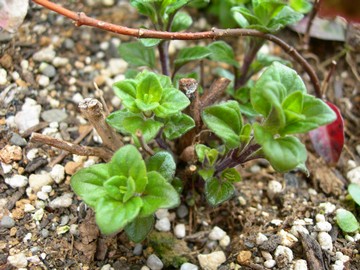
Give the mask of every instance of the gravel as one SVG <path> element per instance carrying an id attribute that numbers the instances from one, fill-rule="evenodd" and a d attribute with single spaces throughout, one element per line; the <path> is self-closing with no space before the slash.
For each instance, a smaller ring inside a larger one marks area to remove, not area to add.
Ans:
<path id="1" fill-rule="evenodd" d="M 174 229 L 174 233 L 177 238 L 182 238 L 186 236 L 186 231 L 185 224 L 177 224 Z"/>
<path id="2" fill-rule="evenodd" d="M 20 175 L 13 175 L 13 176 L 9 178 L 5 178 L 5 183 L 9 185 L 13 188 L 19 188 L 24 187 L 28 184 L 28 180 L 26 176 Z"/>
<path id="3" fill-rule="evenodd" d="M 215 226 L 211 231 L 209 235 L 209 239 L 212 240 L 220 240 L 226 236 L 226 232 L 219 227 L 217 226 Z"/>
<path id="4" fill-rule="evenodd" d="M 143 249 L 143 245 L 139 243 L 137 243 L 134 248 L 133 250 L 133 254 L 136 256 L 138 256 L 142 255 Z"/>
<path id="5" fill-rule="evenodd" d="M 5 69 L 1 68 L 0 71 L 0 85 L 4 85 L 8 84 L 7 77 L 7 71 Z"/>
<path id="6" fill-rule="evenodd" d="M 197 270 L 199 269 L 198 266 L 195 265 L 190 263 L 185 263 L 181 265 L 180 270 Z"/>
<path id="7" fill-rule="evenodd" d="M 296 260 L 294 263 L 294 270 L 306 270 L 308 269 L 307 265 L 307 261 L 302 259 L 298 259 L 300 260 Z"/>
<path id="8" fill-rule="evenodd" d="M 268 260 L 264 262 L 264 266 L 267 268 L 272 268 L 276 265 L 276 261 L 272 259 L 271 259 L 269 260 Z"/>
<path id="9" fill-rule="evenodd" d="M 226 261 L 226 257 L 224 252 L 222 251 L 216 251 L 209 254 L 199 254 L 197 257 L 201 267 L 203 268 L 201 269 L 213 270 L 217 270 L 220 265 Z"/>
<path id="10" fill-rule="evenodd" d="M 332 251 L 333 247 L 332 239 L 330 235 L 326 232 L 319 232 L 318 237 L 317 235 L 318 241 L 320 245 L 323 250 Z"/>
<path id="11" fill-rule="evenodd" d="M 268 240 L 268 237 L 265 235 L 261 233 L 258 233 L 256 237 L 256 244 L 259 245 L 263 244 L 264 242 Z"/>
<path id="12" fill-rule="evenodd" d="M 18 254 L 11 256 L 10 255 L 7 259 L 8 263 L 15 267 L 20 268 L 25 268 L 28 264 L 28 262 L 25 254 L 23 253 L 18 253 Z"/>
<path id="13" fill-rule="evenodd" d="M 276 249 L 274 254 L 275 258 L 278 258 L 279 256 L 283 256 L 287 258 L 287 260 L 289 263 L 292 262 L 293 258 L 294 258 L 293 251 L 289 248 L 285 246 L 281 245 L 279 245 Z"/>
<path id="14" fill-rule="evenodd" d="M 0 222 L 0 227 L 4 228 L 8 228 L 9 229 L 15 226 L 15 221 L 9 216 L 3 216 Z"/>
<path id="15" fill-rule="evenodd" d="M 50 123 L 55 122 L 59 123 L 60 122 L 64 121 L 68 116 L 67 114 L 64 110 L 56 109 L 50 109 L 52 110 L 48 110 L 41 113 L 41 118 L 45 121 Z"/>
<path id="16" fill-rule="evenodd" d="M 10 139 L 10 143 L 17 146 L 23 147 L 27 145 L 27 141 L 18 134 L 16 133 L 12 133 L 12 135 Z"/>
<path id="17" fill-rule="evenodd" d="M 60 184 L 65 178 L 65 170 L 64 166 L 60 165 L 61 164 L 56 164 L 52 169 L 50 173 L 50 175 L 55 182 L 55 183 Z"/>
<path id="18" fill-rule="evenodd" d="M 66 208 L 71 206 L 72 202 L 72 198 L 73 194 L 71 193 L 66 193 L 56 198 L 49 203 L 49 206 L 52 208 Z"/>
<path id="19" fill-rule="evenodd" d="M 169 218 L 165 217 L 164 218 L 160 218 L 162 219 L 156 221 L 155 228 L 159 231 L 167 232 L 171 230 L 171 226 Z"/>
<path id="20" fill-rule="evenodd" d="M 155 254 L 151 254 L 148 258 L 146 262 L 146 265 L 152 270 L 160 270 L 164 267 L 163 263 Z"/>
<path id="21" fill-rule="evenodd" d="M 29 184 L 30 186 L 33 190 L 35 192 L 40 191 L 43 186 L 52 184 L 54 180 L 53 179 L 50 175 L 49 173 L 45 172 L 42 174 L 31 174 L 29 178 Z"/>
<path id="22" fill-rule="evenodd" d="M 229 236 L 227 235 L 225 235 L 219 242 L 219 243 L 221 247 L 225 248 L 230 245 L 231 240 Z"/>
<path id="23" fill-rule="evenodd" d="M 39 124 L 40 113 L 41 111 L 41 106 L 37 105 L 36 101 L 29 98 L 26 98 L 24 105 L 22 106 L 22 110 L 16 113 L 15 118 L 15 123 L 18 128 L 20 132 L 23 132 L 31 127 L 35 126 L 35 125 Z"/>
<path id="24" fill-rule="evenodd" d="M 181 219 L 186 217 L 187 215 L 188 217 L 189 212 L 188 207 L 187 209 L 186 205 L 182 204 L 177 208 L 176 212 L 177 216 Z"/>
<path id="25" fill-rule="evenodd" d="M 350 182 L 353 183 L 360 185 L 360 166 L 358 167 L 357 167 L 351 170 L 347 173 L 347 177 Z"/>
<path id="26" fill-rule="evenodd" d="M 47 48 L 42 49 L 37 52 L 33 55 L 33 60 L 37 62 L 46 62 L 51 63 L 55 57 L 56 56 L 56 52 L 51 47 L 47 47 Z"/>

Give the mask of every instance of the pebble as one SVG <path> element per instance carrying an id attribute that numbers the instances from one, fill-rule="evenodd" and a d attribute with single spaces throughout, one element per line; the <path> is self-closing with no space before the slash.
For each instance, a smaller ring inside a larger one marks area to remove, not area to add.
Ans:
<path id="1" fill-rule="evenodd" d="M 348 235 L 345 235 L 345 239 L 349 242 L 355 242 L 355 240 L 352 236 Z"/>
<path id="2" fill-rule="evenodd" d="M 68 58 L 56 57 L 55 57 L 52 62 L 52 64 L 56 67 L 61 67 L 67 65 L 69 63 L 69 59 Z"/>
<path id="3" fill-rule="evenodd" d="M 318 237 L 317 235 L 318 241 L 322 249 L 325 250 L 332 251 L 333 247 L 332 239 L 330 235 L 326 232 L 319 232 Z"/>
<path id="4" fill-rule="evenodd" d="M 281 193 L 283 188 L 281 183 L 275 180 L 271 180 L 268 184 L 267 191 L 268 196 L 271 200 L 272 199 L 278 194 Z"/>
<path id="5" fill-rule="evenodd" d="M 336 260 L 334 264 L 333 264 L 331 269 L 334 270 L 342 270 L 344 269 L 344 265 L 342 261 L 338 260 Z"/>
<path id="6" fill-rule="evenodd" d="M 5 69 L 1 68 L 0 71 L 0 85 L 6 85 L 8 83 L 7 78 L 7 71 Z"/>
<path id="7" fill-rule="evenodd" d="M 51 185 L 53 182 L 53 180 L 49 173 L 45 172 L 47 173 L 41 174 L 31 174 L 29 178 L 29 184 L 30 186 L 33 190 L 35 192 L 40 191 L 43 186 L 47 185 Z"/>
<path id="8" fill-rule="evenodd" d="M 0 161 L 5 162 L 3 163 L 8 164 L 12 162 L 13 161 L 17 161 L 22 159 L 22 151 L 21 147 L 14 145 L 7 145 L 1 149 L 0 152 Z"/>
<path id="9" fill-rule="evenodd" d="M 112 270 L 115 268 L 112 268 L 110 264 L 105 264 L 107 265 L 103 265 L 101 268 L 101 270 Z"/>
<path id="10" fill-rule="evenodd" d="M 137 243 L 134 248 L 133 250 L 133 254 L 136 256 L 138 256 L 142 255 L 143 249 L 143 245 L 139 243 Z"/>
<path id="11" fill-rule="evenodd" d="M 155 228 L 159 231 L 167 232 L 170 231 L 171 227 L 170 221 L 168 217 L 166 217 L 156 221 Z"/>
<path id="12" fill-rule="evenodd" d="M 150 270 L 150 268 L 146 266 L 142 266 L 140 270 Z"/>
<path id="13" fill-rule="evenodd" d="M 319 206 L 320 208 L 324 209 L 325 214 L 330 214 L 334 212 L 336 208 L 337 207 L 333 204 L 329 202 L 323 202 L 325 203 L 320 203 Z"/>
<path id="14" fill-rule="evenodd" d="M 146 265 L 152 270 L 161 270 L 163 267 L 164 266 L 162 261 L 154 254 L 152 254 L 147 258 Z"/>
<path id="15" fill-rule="evenodd" d="M 79 93 L 75 93 L 72 98 L 72 101 L 76 104 L 77 104 L 83 101 L 84 100 L 83 96 Z"/>
<path id="16" fill-rule="evenodd" d="M 276 265 L 276 261 L 272 259 L 270 260 L 268 260 L 264 262 L 264 266 L 267 268 L 272 268 Z"/>
<path id="17" fill-rule="evenodd" d="M 27 145 L 27 141 L 18 134 L 16 133 L 12 133 L 12 135 L 10 139 L 10 143 L 14 145 L 16 145 L 22 147 Z"/>
<path id="18" fill-rule="evenodd" d="M 52 187 L 50 185 L 46 185 L 42 187 L 41 190 L 42 192 L 49 193 L 52 191 Z"/>
<path id="19" fill-rule="evenodd" d="M 26 155 L 27 159 L 30 161 L 34 160 L 38 155 L 39 150 L 37 148 L 33 148 L 29 150 Z"/>
<path id="20" fill-rule="evenodd" d="M 36 101 L 32 100 L 33 99 L 26 98 L 25 103 L 22 107 L 22 110 L 16 113 L 14 121 L 20 132 L 23 132 L 28 129 L 38 124 L 39 124 L 40 113 L 41 111 L 41 106 L 36 104 Z"/>
<path id="21" fill-rule="evenodd" d="M 226 261 L 226 257 L 224 252 L 222 251 L 216 251 L 209 254 L 199 254 L 197 257 L 199 261 L 200 265 L 203 269 L 210 270 L 217 270 L 220 265 Z"/>
<path id="22" fill-rule="evenodd" d="M 170 216 L 169 215 L 168 209 L 158 209 L 155 213 L 156 218 L 159 219 L 165 218 Z"/>
<path id="23" fill-rule="evenodd" d="M 300 225 L 293 225 L 290 230 L 290 233 L 294 235 L 296 237 L 300 237 L 299 233 L 301 232 L 305 234 L 309 234 L 309 231 L 304 226 Z"/>
<path id="24" fill-rule="evenodd" d="M 262 257 L 266 260 L 272 260 L 273 258 L 270 252 L 265 251 L 261 251 L 261 253 Z"/>
<path id="25" fill-rule="evenodd" d="M 293 234 L 289 233 L 282 229 L 278 234 L 281 236 L 281 245 L 287 246 L 288 247 L 292 247 L 298 240 Z"/>
<path id="26" fill-rule="evenodd" d="M 56 164 L 52 169 L 50 173 L 50 175 L 55 182 L 55 183 L 60 184 L 65 178 L 65 170 L 64 166 L 60 165 L 61 164 Z"/>
<path id="27" fill-rule="evenodd" d="M 124 60 L 120 58 L 113 58 L 109 60 L 109 64 L 108 70 L 111 75 L 116 75 L 125 73 L 128 67 L 128 63 Z"/>
<path id="28" fill-rule="evenodd" d="M 24 212 L 31 212 L 35 210 L 35 207 L 33 205 L 29 204 L 25 204 L 24 207 Z"/>
<path id="29" fill-rule="evenodd" d="M 185 237 L 186 233 L 186 229 L 184 224 L 177 224 L 174 229 L 174 233 L 177 238 L 181 238 Z"/>
<path id="30" fill-rule="evenodd" d="M 69 231 L 71 235 L 75 235 L 75 236 L 79 235 L 78 225 L 76 224 L 72 224 L 70 225 L 70 229 Z"/>
<path id="31" fill-rule="evenodd" d="M 50 197 L 49 196 L 46 192 L 40 191 L 39 190 L 36 194 L 38 199 L 45 201 L 46 200 Z"/>
<path id="32" fill-rule="evenodd" d="M 198 270 L 198 266 L 194 265 L 195 264 L 189 263 L 188 262 L 183 264 L 182 264 L 180 268 L 180 270 Z"/>
<path id="33" fill-rule="evenodd" d="M 259 245 L 263 244 L 264 242 L 268 240 L 268 237 L 265 235 L 261 233 L 258 233 L 256 237 L 256 244 Z"/>
<path id="34" fill-rule="evenodd" d="M 34 54 L 32 57 L 34 61 L 41 62 L 48 62 L 48 63 L 52 62 L 56 55 L 56 53 L 51 47 L 47 47 L 47 48 L 42 49 Z"/>
<path id="35" fill-rule="evenodd" d="M 51 123 L 56 122 L 56 123 L 64 121 L 68 116 L 66 112 L 64 110 L 56 109 L 50 109 L 52 110 L 48 110 L 41 113 L 41 118 L 45 121 Z"/>
<path id="36" fill-rule="evenodd" d="M 332 226 L 329 222 L 325 221 L 320 221 L 322 222 L 317 222 L 314 228 L 316 231 L 327 232 L 331 231 L 332 227 Z"/>
<path id="37" fill-rule="evenodd" d="M 211 231 L 209 235 L 209 239 L 212 240 L 220 240 L 226 236 L 226 232 L 219 227 L 217 226 L 215 226 Z"/>
<path id="38" fill-rule="evenodd" d="M 102 0 L 102 4 L 105 6 L 113 6 L 115 4 L 115 0 Z"/>
<path id="39" fill-rule="evenodd" d="M 326 220 L 324 215 L 322 214 L 317 214 L 315 218 L 315 219 L 317 223 L 321 222 L 325 222 Z"/>
<path id="40" fill-rule="evenodd" d="M 69 38 L 67 38 L 65 39 L 63 44 L 66 49 L 70 50 L 74 48 L 75 44 L 73 40 Z"/>
<path id="41" fill-rule="evenodd" d="M 360 239 L 360 233 L 356 233 L 354 237 L 355 242 L 356 241 L 359 241 Z"/>
<path id="42" fill-rule="evenodd" d="M 287 260 L 289 263 L 292 262 L 292 261 L 294 257 L 293 253 L 291 249 L 285 246 L 279 245 L 276 249 L 274 254 L 275 258 L 280 257 L 278 256 L 284 255 L 287 259 Z"/>
<path id="43" fill-rule="evenodd" d="M 298 259 L 300 260 L 296 260 L 294 263 L 294 270 L 308 270 L 307 263 L 307 261 L 302 259 Z"/>
<path id="44" fill-rule="evenodd" d="M 7 215 L 3 216 L 0 222 L 0 227 L 4 228 L 8 228 L 9 229 L 15 226 L 15 222 L 14 219 L 13 219 L 9 216 L 5 216 Z"/>
<path id="45" fill-rule="evenodd" d="M 241 206 L 243 206 L 247 205 L 247 201 L 246 200 L 243 196 L 239 196 L 238 199 L 239 202 Z"/>
<path id="46" fill-rule="evenodd" d="M 345 255 L 341 252 L 336 252 L 336 259 L 337 259 L 343 262 L 344 263 L 348 262 L 350 259 L 350 257 L 346 255 Z"/>
<path id="47" fill-rule="evenodd" d="M 10 173 L 12 170 L 12 165 L 10 164 L 6 164 L 2 162 L 0 162 L 1 164 L 2 169 L 4 174 Z"/>
<path id="48" fill-rule="evenodd" d="M 347 177 L 350 182 L 353 183 L 360 185 L 360 166 L 357 167 L 351 170 L 347 173 Z"/>
<path id="49" fill-rule="evenodd" d="M 52 208 L 66 208 L 70 206 L 71 206 L 72 202 L 72 193 L 66 193 L 61 196 L 56 198 L 49 203 L 49 206 Z"/>
<path id="50" fill-rule="evenodd" d="M 45 64 L 42 68 L 40 64 L 40 66 L 39 69 L 43 75 L 47 76 L 47 77 L 51 78 L 55 77 L 55 76 L 57 72 L 55 67 L 49 64 Z"/>
<path id="51" fill-rule="evenodd" d="M 22 175 L 14 175 L 10 178 L 5 178 L 5 183 L 9 185 L 13 188 L 18 188 L 25 187 L 28 183 L 28 178 Z"/>
<path id="52" fill-rule="evenodd" d="M 177 208 L 176 213 L 179 218 L 186 218 L 184 217 L 188 216 L 189 212 L 188 207 L 187 209 L 186 205 L 182 204 Z"/>
<path id="53" fill-rule="evenodd" d="M 37 77 L 37 81 L 39 85 L 43 87 L 47 87 L 50 83 L 50 78 L 44 75 L 40 75 L 38 76 Z"/>
<path id="54" fill-rule="evenodd" d="M 221 247 L 225 248 L 230 245 L 231 240 L 229 236 L 227 235 L 225 235 L 219 242 L 219 243 Z"/>
<path id="55" fill-rule="evenodd" d="M 24 253 L 19 253 L 17 254 L 12 256 L 8 256 L 7 260 L 9 264 L 10 264 L 15 267 L 19 268 L 23 268 L 27 267 L 28 263 L 26 256 Z"/>

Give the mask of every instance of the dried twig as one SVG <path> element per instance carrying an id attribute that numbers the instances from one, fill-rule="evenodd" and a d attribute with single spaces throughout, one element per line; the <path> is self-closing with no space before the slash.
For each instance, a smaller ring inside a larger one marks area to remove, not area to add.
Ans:
<path id="1" fill-rule="evenodd" d="M 334 72 L 337 65 L 337 62 L 333 60 L 331 63 L 331 64 L 330 68 L 327 74 L 325 79 L 324 80 L 321 85 L 321 90 L 322 96 L 324 96 L 325 98 L 327 88 L 328 88 L 329 83 L 330 79 L 332 76 Z"/>
<path id="2" fill-rule="evenodd" d="M 222 96 L 230 82 L 230 80 L 225 78 L 220 78 L 212 83 L 209 90 L 204 93 L 200 100 L 201 108 L 202 109 L 212 104 L 216 101 Z"/>
<path id="3" fill-rule="evenodd" d="M 141 28 L 139 29 L 130 28 L 110 23 L 94 18 L 88 17 L 85 13 L 81 12 L 77 13 L 63 7 L 47 0 L 34 0 L 32 1 L 46 8 L 71 19 L 74 21 L 76 26 L 86 25 L 123 35 L 141 38 L 156 38 L 170 40 L 194 40 L 211 39 L 215 40 L 227 37 L 239 37 L 250 36 L 257 37 L 271 41 L 279 46 L 296 61 L 301 64 L 301 65 L 308 74 L 314 86 L 316 95 L 321 98 L 320 87 L 320 83 L 316 73 L 310 64 L 302 56 L 302 55 L 291 46 L 279 38 L 271 34 L 267 34 L 253 29 L 218 29 L 214 28 L 210 31 L 198 32 L 190 33 L 192 32 L 174 32 L 150 30 Z"/>
<path id="4" fill-rule="evenodd" d="M 84 156 L 97 156 L 101 158 L 106 161 L 108 161 L 111 159 L 113 152 L 109 150 L 104 147 L 90 147 L 77 145 L 73 143 L 68 142 L 38 133 L 33 133 L 30 139 L 30 142 L 37 143 L 39 143 L 48 145 L 67 151 L 73 154 Z"/>
<path id="5" fill-rule="evenodd" d="M 113 129 L 106 123 L 102 105 L 97 99 L 87 98 L 79 104 L 79 109 L 80 107 L 81 112 L 89 121 L 94 127 L 101 138 L 103 142 L 103 145 L 114 152 L 122 146 L 123 146 L 122 137 Z"/>

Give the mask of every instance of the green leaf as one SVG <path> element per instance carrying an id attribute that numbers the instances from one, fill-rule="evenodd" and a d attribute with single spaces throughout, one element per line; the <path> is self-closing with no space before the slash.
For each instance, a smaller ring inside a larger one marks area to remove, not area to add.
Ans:
<path id="1" fill-rule="evenodd" d="M 311 11 L 312 7 L 312 4 L 307 0 L 289 0 L 289 4 L 291 8 L 298 12 L 305 14 Z"/>
<path id="2" fill-rule="evenodd" d="M 285 172 L 294 169 L 299 166 L 304 166 L 305 162 L 307 158 L 307 152 L 305 147 L 300 141 L 300 140 L 292 136 L 283 137 L 277 138 L 273 138 L 271 134 L 259 125 L 254 125 L 254 133 L 256 141 L 262 146 L 262 150 L 265 156 L 276 171 L 281 172 Z"/>
<path id="3" fill-rule="evenodd" d="M 242 126 L 242 119 L 240 109 L 238 103 L 235 101 L 229 101 L 227 102 L 205 108 L 202 114 L 202 118 L 207 127 L 213 131 L 218 137 L 220 137 L 229 148 L 234 148 L 240 145 L 240 137 Z"/>
<path id="4" fill-rule="evenodd" d="M 208 46 L 211 52 L 210 59 L 214 61 L 227 63 L 228 64 L 235 67 L 239 67 L 239 65 L 235 58 L 234 52 L 231 46 L 229 46 L 226 42 L 222 41 L 215 41 L 217 42 L 210 43 Z"/>
<path id="5" fill-rule="evenodd" d="M 194 127 L 195 127 L 195 123 L 193 119 L 189 116 L 185 114 L 181 113 L 179 113 L 170 117 L 168 121 L 166 123 L 163 131 L 166 138 L 170 140 L 172 140 L 180 137 L 184 134 L 186 133 Z"/>
<path id="6" fill-rule="evenodd" d="M 257 17 L 248 9 L 244 7 L 238 6 L 240 7 L 234 7 L 231 9 L 233 16 L 235 20 L 239 25 L 240 27 L 245 28 L 249 28 L 250 25 L 260 25 L 261 23 Z"/>
<path id="7" fill-rule="evenodd" d="M 132 222 L 125 226 L 124 230 L 126 234 L 130 240 L 136 243 L 140 243 L 141 242 L 145 239 L 152 229 L 154 224 L 155 220 L 153 216 L 147 216 L 149 217 L 144 217 L 140 218 L 140 217 L 135 218 Z"/>
<path id="8" fill-rule="evenodd" d="M 107 194 L 113 199 L 115 200 L 122 201 L 122 200 L 124 196 L 124 192 L 119 191 L 121 190 L 125 191 L 125 190 L 127 186 L 127 178 L 124 176 L 112 176 L 112 177 L 105 181 L 103 186 L 106 190 Z"/>
<path id="9" fill-rule="evenodd" d="M 174 88 L 166 88 L 168 89 L 164 89 L 162 97 L 160 101 L 160 105 L 156 108 L 154 110 L 155 115 L 161 118 L 165 118 L 178 113 L 184 109 L 190 104 L 190 100 L 186 97 L 186 95 L 179 90 Z"/>
<path id="10" fill-rule="evenodd" d="M 233 184 L 229 182 L 223 182 L 217 179 L 217 178 L 213 178 L 205 182 L 205 194 L 208 201 L 212 206 L 215 206 L 231 198 L 233 195 L 235 191 Z"/>
<path id="11" fill-rule="evenodd" d="M 139 111 L 135 102 L 136 96 L 136 81 L 135 81 L 131 79 L 127 79 L 119 82 L 117 82 L 113 85 L 113 89 L 115 93 L 121 100 L 123 105 L 128 109 L 133 112 L 139 112 Z"/>
<path id="12" fill-rule="evenodd" d="M 164 14 L 170 15 L 176 12 L 192 0 L 163 0 L 162 2 L 161 9 L 161 13 Z"/>
<path id="13" fill-rule="evenodd" d="M 147 170 L 148 172 L 152 171 L 156 171 L 162 175 L 168 182 L 172 181 L 174 177 L 176 169 L 176 164 L 172 155 L 168 152 L 164 151 L 159 151 L 161 152 L 158 152 L 154 155 L 150 157 L 147 163 Z"/>
<path id="14" fill-rule="evenodd" d="M 320 99 L 316 98 L 313 96 L 305 94 L 303 97 L 303 107 L 301 113 L 303 117 L 297 121 L 293 121 L 288 123 L 288 119 L 285 127 L 281 131 L 281 133 L 287 134 L 304 133 L 330 123 L 336 119 L 336 115 L 334 111 L 324 102 Z"/>
<path id="15" fill-rule="evenodd" d="M 138 130 L 141 131 L 143 137 L 145 142 L 149 142 L 156 137 L 156 136 L 163 125 L 163 124 L 159 122 L 152 119 L 148 119 L 144 120 L 142 117 L 138 116 L 135 116 L 131 117 L 126 117 L 123 122 L 124 128 L 129 132 L 136 138 L 136 133 Z"/>
<path id="16" fill-rule="evenodd" d="M 244 145 L 248 144 L 252 136 L 251 137 L 252 128 L 251 124 L 248 123 L 246 124 L 242 127 L 240 138 L 241 145 L 242 144 L 246 144 Z"/>
<path id="17" fill-rule="evenodd" d="M 127 62 L 131 65 L 137 67 L 146 66 L 152 68 L 156 67 L 155 66 L 155 53 L 153 48 L 146 47 L 140 42 L 133 42 L 129 43 L 124 43 L 119 46 L 119 52 L 121 57 Z"/>
<path id="18" fill-rule="evenodd" d="M 195 151 L 198 157 L 199 161 L 205 165 L 206 166 L 213 166 L 218 158 L 219 152 L 217 149 L 212 149 L 202 144 L 197 144 L 195 147 Z"/>
<path id="19" fill-rule="evenodd" d="M 295 11 L 291 8 L 287 6 L 286 6 L 282 8 L 282 9 L 275 17 L 271 19 L 267 26 L 269 28 L 274 32 L 278 31 L 288 25 L 294 24 L 295 23 L 299 21 L 304 17 L 301 13 Z"/>
<path id="20" fill-rule="evenodd" d="M 131 177 L 135 180 L 136 189 L 135 189 L 137 193 L 141 193 L 144 191 L 147 184 L 146 167 L 144 162 L 140 153 L 135 146 L 131 145 L 126 145 L 119 149 L 113 156 L 109 165 L 109 171 L 111 175 L 115 175 L 124 176 L 127 178 Z"/>
<path id="21" fill-rule="evenodd" d="M 348 191 L 354 201 L 359 205 L 360 205 L 360 186 L 357 184 L 351 183 L 348 187 Z"/>
<path id="22" fill-rule="evenodd" d="M 292 64 L 290 62 L 279 57 L 267 54 L 262 53 L 258 53 L 256 58 L 251 64 L 250 68 L 253 74 L 255 74 L 262 70 L 264 68 L 269 66 L 274 62 L 278 62 L 284 65 L 289 66 Z"/>
<path id="23" fill-rule="evenodd" d="M 110 177 L 109 170 L 109 164 L 97 164 L 90 167 L 86 168 L 80 170 L 71 177 L 71 187 L 76 194 L 83 199 L 85 203 L 94 208 L 96 204 L 100 198 L 105 196 L 107 193 L 104 187 L 103 188 L 103 183 Z"/>
<path id="24" fill-rule="evenodd" d="M 207 181 L 212 178 L 215 172 L 215 168 L 207 168 L 205 169 L 200 169 L 198 172 L 199 175 L 206 181 Z"/>
<path id="25" fill-rule="evenodd" d="M 357 231 L 359 228 L 359 224 L 355 217 L 351 212 L 344 209 L 338 209 L 336 212 L 336 221 L 342 231 L 349 233 Z"/>
<path id="26" fill-rule="evenodd" d="M 174 62 L 175 63 L 175 67 L 178 68 L 182 66 L 191 61 L 199 60 L 203 59 L 207 57 L 211 54 L 211 52 L 208 48 L 200 46 L 193 46 L 195 47 L 188 48 L 184 48 L 180 50 Z"/>
<path id="27" fill-rule="evenodd" d="M 140 197 L 134 197 L 125 203 L 106 197 L 101 197 L 98 201 L 95 208 L 96 216 L 96 222 L 100 229 L 103 234 L 112 234 L 118 232 L 135 219 L 139 213 L 141 208 L 143 204 Z"/>
<path id="28" fill-rule="evenodd" d="M 158 45 L 162 40 L 161 39 L 151 38 L 143 38 L 139 39 L 143 46 L 144 45 L 146 47 L 154 47 Z"/>
<path id="29" fill-rule="evenodd" d="M 223 181 L 227 181 L 231 183 L 234 183 L 242 181 L 240 173 L 234 168 L 228 168 L 221 172 L 220 180 L 221 179 Z"/>
<path id="30" fill-rule="evenodd" d="M 205 146 L 207 145 L 200 144 L 196 144 L 195 149 L 195 151 L 200 162 L 203 163 L 205 159 L 206 155 L 206 153 L 210 151 L 211 149 L 212 148 Z"/>
<path id="31" fill-rule="evenodd" d="M 148 184 L 141 198 L 142 198 L 143 202 L 143 206 L 139 215 L 142 217 L 145 217 L 153 214 L 157 209 L 162 208 L 173 208 L 177 206 L 180 202 L 179 195 L 172 185 L 159 173 L 154 171 L 152 171 L 147 173 L 148 180 Z"/>
<path id="32" fill-rule="evenodd" d="M 153 73 L 148 72 L 137 85 L 136 90 L 136 99 L 140 100 L 147 104 L 150 104 L 159 102 L 162 96 L 163 90 L 163 89 L 157 76 Z"/>
<path id="33" fill-rule="evenodd" d="M 179 32 L 185 30 L 190 27 L 193 22 L 192 17 L 185 12 L 177 12 L 173 20 L 172 26 L 171 27 L 171 31 L 174 32 Z"/>
<path id="34" fill-rule="evenodd" d="M 137 9 L 139 13 L 149 17 L 153 23 L 156 23 L 157 21 L 157 13 L 154 7 L 151 2 L 142 0 L 130 0 L 131 5 Z"/>

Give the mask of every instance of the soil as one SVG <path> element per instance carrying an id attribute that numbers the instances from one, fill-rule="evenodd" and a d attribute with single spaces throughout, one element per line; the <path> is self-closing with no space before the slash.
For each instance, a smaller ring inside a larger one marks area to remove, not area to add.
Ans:
<path id="1" fill-rule="evenodd" d="M 308 166 L 310 173 L 309 177 L 300 172 L 277 173 L 263 160 L 249 162 L 239 169 L 244 180 L 236 185 L 237 191 L 234 198 L 218 207 L 210 208 L 195 188 L 182 196 L 182 204 L 189 212 L 179 216 L 179 209 L 170 210 L 171 229 L 181 222 L 186 225 L 186 237 L 177 240 L 172 233 L 155 231 L 142 245 L 142 252 L 134 254 L 135 243 L 130 242 L 123 233 L 109 236 L 100 235 L 94 220 L 94 212 L 73 195 L 71 206 L 52 208 L 50 202 L 67 193 L 73 194 L 69 182 L 72 174 L 84 165 L 101 161 L 95 157 L 82 158 L 71 155 L 62 155 L 61 150 L 42 144 L 29 143 L 30 132 L 48 133 L 72 142 L 86 133 L 80 145 L 99 146 L 98 136 L 93 132 L 87 132 L 89 125 L 77 109 L 77 100 L 88 97 L 98 97 L 92 84 L 95 80 L 104 93 L 104 99 L 111 112 L 120 106 L 110 86 L 117 75 L 108 72 L 110 59 L 119 58 L 117 43 L 130 41 L 129 37 L 119 36 L 86 27 L 77 28 L 71 21 L 32 4 L 24 23 L 10 41 L 0 44 L 0 64 L 7 72 L 7 84 L 0 86 L 1 95 L 0 120 L 0 150 L 9 147 L 14 133 L 26 140 L 25 144 L 9 151 L 10 160 L 3 160 L 0 170 L 0 219 L 9 215 L 15 222 L 13 226 L 0 227 L 0 269 L 16 269 L 7 258 L 23 252 L 28 260 L 24 268 L 33 269 L 125 269 L 142 269 L 151 253 L 156 253 L 166 265 L 163 269 L 178 269 L 181 263 L 173 261 L 174 254 L 164 255 L 159 247 L 162 238 L 173 241 L 168 248 L 176 250 L 176 255 L 198 266 L 198 255 L 223 250 L 227 259 L 217 269 L 265 269 L 264 251 L 269 252 L 276 262 L 274 269 L 291 269 L 292 265 L 285 256 L 275 256 L 274 251 L 285 240 L 280 237 L 282 230 L 288 233 L 296 222 L 302 219 L 311 236 L 298 235 L 289 246 L 293 253 L 294 261 L 301 259 L 307 260 L 308 269 L 340 269 L 333 266 L 340 252 L 350 258 L 344 265 L 344 269 L 360 269 L 359 242 L 356 234 L 345 235 L 334 221 L 335 211 L 326 212 L 325 201 L 337 208 L 343 208 L 355 211 L 353 203 L 347 199 L 347 172 L 360 165 L 360 129 L 359 54 L 353 52 L 347 57 L 340 57 L 326 94 L 327 98 L 341 109 L 345 127 L 345 147 L 337 165 L 331 167 L 315 153 L 307 135 L 300 138 L 306 143 L 309 153 Z M 72 10 L 85 12 L 89 15 L 126 26 L 137 27 L 147 23 L 124 0 L 118 7 L 91 7 L 79 1 L 57 1 Z M 57 125 L 41 120 L 39 124 L 21 133 L 17 125 L 11 124 L 11 120 L 20 110 L 28 97 L 41 107 L 41 112 L 58 109 L 66 113 L 66 118 Z M 30 175 L 49 173 L 56 163 L 65 167 L 66 175 L 63 181 L 50 183 L 51 189 L 45 199 L 40 199 L 39 194 L 25 186 L 14 188 L 5 183 L 5 179 L 19 174 L 31 179 Z M 302 53 L 313 64 L 322 80 L 328 71 L 321 64 L 334 58 L 346 45 L 342 42 L 323 41 L 312 39 L 309 51 Z M 53 46 L 56 56 L 68 59 L 68 63 L 57 67 L 49 82 L 41 83 L 41 63 L 32 59 L 35 53 L 49 46 Z M 316 214 L 324 214 L 326 219 L 332 226 L 329 232 L 333 245 L 332 250 L 324 250 L 319 246 L 315 224 Z M 220 227 L 230 238 L 230 245 L 223 246 L 207 237 L 215 226 Z M 204 30 L 212 28 L 204 19 L 207 15 L 191 10 L 195 23 L 192 30 Z M 300 50 L 301 36 L 286 29 L 279 35 Z M 281 191 L 273 194 L 268 184 L 274 180 L 281 184 Z M 239 59 L 243 57 L 239 39 L 228 40 L 238 51 Z M 215 75 L 211 73 L 212 63 L 206 63 L 208 86 Z M 270 50 L 278 56 L 290 59 L 275 46 L 269 45 Z M 260 244 L 257 239 L 259 233 L 266 235 L 269 240 Z M 300 67 L 294 64 L 299 73 L 307 80 Z M 6 172 L 5 165 L 11 165 L 10 170 Z M 19 158 L 15 150 L 21 148 Z M 307 81 L 310 90 L 312 85 Z"/>

